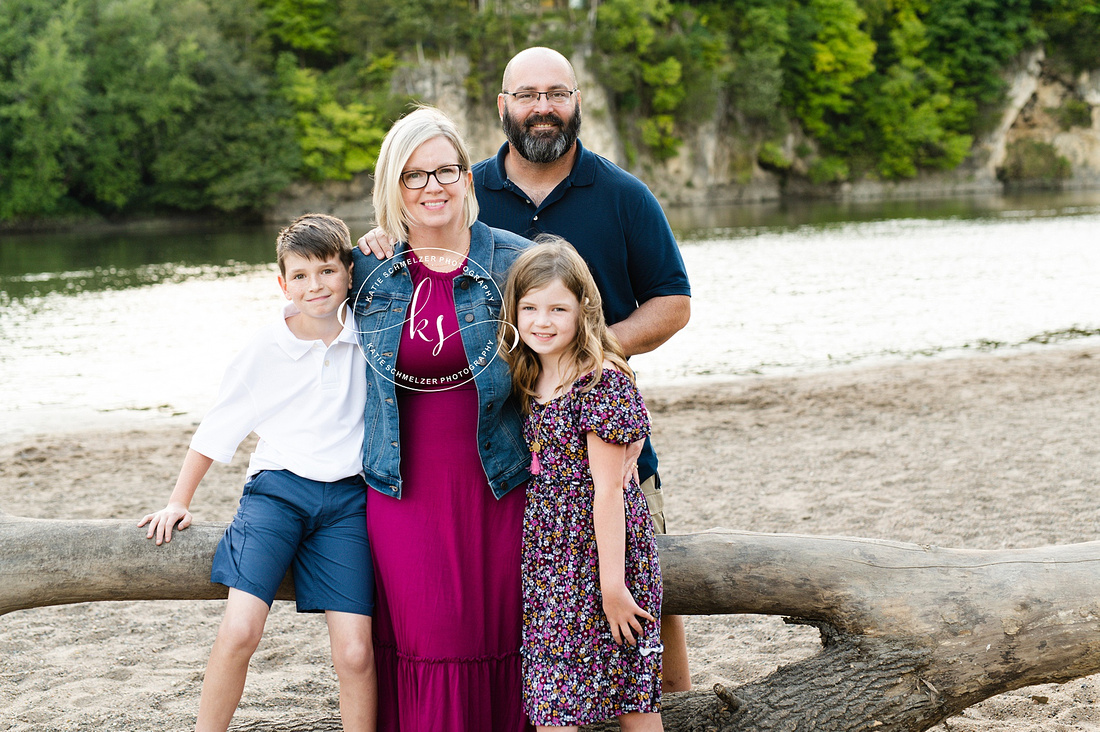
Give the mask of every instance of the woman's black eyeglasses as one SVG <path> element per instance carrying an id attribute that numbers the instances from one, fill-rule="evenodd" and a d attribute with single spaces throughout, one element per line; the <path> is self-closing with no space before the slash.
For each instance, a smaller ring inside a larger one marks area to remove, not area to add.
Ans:
<path id="1" fill-rule="evenodd" d="M 444 165 L 432 171 L 418 170 L 409 170 L 402 173 L 400 177 L 402 183 L 407 189 L 414 190 L 425 188 L 430 177 L 434 176 L 439 185 L 447 185 L 455 183 L 460 179 L 465 169 L 463 165 Z"/>

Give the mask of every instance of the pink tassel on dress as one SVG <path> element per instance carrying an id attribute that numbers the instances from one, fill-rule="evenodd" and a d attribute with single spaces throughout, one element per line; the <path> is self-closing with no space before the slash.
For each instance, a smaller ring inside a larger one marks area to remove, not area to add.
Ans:
<path id="1" fill-rule="evenodd" d="M 537 452 L 533 452 L 531 461 L 529 471 L 531 475 L 538 475 L 541 471 L 541 466 L 539 461 Z"/>

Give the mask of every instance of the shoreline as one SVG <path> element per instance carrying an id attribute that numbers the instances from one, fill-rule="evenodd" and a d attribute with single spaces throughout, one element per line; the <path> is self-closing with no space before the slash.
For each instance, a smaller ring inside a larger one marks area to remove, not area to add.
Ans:
<path id="1" fill-rule="evenodd" d="M 710 212 L 716 205 L 745 211 L 764 208 L 804 208 L 822 204 L 834 204 L 857 207 L 897 203 L 919 205 L 942 201 L 1006 203 L 1022 196 L 1049 195 L 1093 200 L 1100 191 L 1100 177 L 1069 181 L 1054 189 L 1044 185 L 1007 187 L 998 181 L 945 180 L 942 176 L 931 174 L 924 179 L 894 182 L 862 181 L 814 188 L 800 187 L 797 195 L 784 195 L 777 186 L 745 186 L 731 190 L 729 186 L 717 186 L 713 190 L 669 197 L 657 195 L 670 220 L 696 226 L 712 217 Z M 206 232 L 238 227 L 279 227 L 291 218 L 314 211 L 330 213 L 346 221 L 369 225 L 374 217 L 369 188 L 364 192 L 351 185 L 354 192 L 347 195 L 334 195 L 323 189 L 301 191 L 269 209 L 245 217 L 231 216 L 212 218 L 207 214 L 170 213 L 113 220 L 103 216 L 92 216 L 18 222 L 0 222 L 0 234 L 17 235 L 81 233 L 86 234 Z"/>
<path id="2" fill-rule="evenodd" d="M 988 348 L 966 346 L 929 353 L 888 356 L 877 355 L 810 368 L 799 366 L 777 367 L 765 373 L 711 374 L 679 376 L 671 383 L 664 381 L 653 383 L 647 382 L 644 362 L 638 376 L 639 385 L 644 394 L 662 395 L 691 390 L 727 389 L 772 380 L 813 379 L 831 374 L 840 375 L 891 369 L 919 368 L 936 362 L 973 359 L 1004 358 L 1044 353 L 1100 350 L 1100 336 L 1090 334 L 1046 342 L 1034 340 L 1016 344 L 1003 344 Z M 105 408 L 84 407 L 76 409 L 56 406 L 34 406 L 24 411 L 32 415 L 28 423 L 20 420 L 21 412 L 15 411 L 7 427 L 0 427 L 0 448 L 24 442 L 68 434 L 78 435 L 85 432 L 169 428 L 177 426 L 197 427 L 204 413 L 198 407 L 162 404 Z"/>
<path id="3" fill-rule="evenodd" d="M 973 549 L 1020 548 L 1095 540 L 1100 532 L 1100 446 L 1095 437 L 1100 418 L 1100 345 L 1088 345 L 840 368 L 806 374 L 748 377 L 706 384 L 641 387 L 653 417 L 670 533 L 690 533 L 721 526 L 762 532 L 852 536 Z M 21 611 L 0 617 L 0 695 L 12 731 L 115 729 L 143 732 L 191 725 L 203 671 L 223 605 L 215 602 L 94 603 Z M 136 518 L 163 503 L 179 468 L 193 426 L 181 423 L 48 434 L 0 446 L 0 510 L 30 518 Z M 336 718 L 336 696 L 324 624 L 277 602 L 247 684 L 237 723 Z M 702 690 L 717 682 L 736 687 L 817 651 L 817 631 L 764 616 L 701 616 L 686 618 L 693 683 Z M 986 701 L 934 729 L 941 732 L 1056 732 L 1100 729 L 1100 674 L 1057 685 L 1024 688 Z M 230 466 L 215 464 L 194 502 L 196 520 L 228 520 L 236 508 L 249 442 Z"/>

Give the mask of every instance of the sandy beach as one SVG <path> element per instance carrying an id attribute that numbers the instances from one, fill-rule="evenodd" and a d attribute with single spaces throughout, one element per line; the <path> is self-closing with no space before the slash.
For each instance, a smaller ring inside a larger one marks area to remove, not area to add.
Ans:
<path id="1" fill-rule="evenodd" d="M 902 363 L 789 377 L 764 377 L 695 386 L 643 389 L 655 423 L 654 441 L 661 459 L 670 533 L 689 533 L 720 527 L 766 532 L 853 536 L 977 549 L 1028 547 L 1089 541 L 1100 538 L 1100 347 L 1094 346 Z M 125 730 L 139 732 L 189 729 L 194 722 L 204 666 L 222 611 L 221 601 L 84 604 L 13 612 L 0 618 L 0 730 Z M 0 447 L 0 511 L 36 518 L 136 518 L 164 505 L 194 428 L 192 423 L 136 429 L 57 434 Z M 243 730 L 334 729 L 338 716 L 335 677 L 329 662 L 326 627 L 319 616 L 297 615 L 288 603 L 276 603 L 233 728 Z M 686 619 L 695 687 L 738 686 L 817 650 L 817 632 L 764 616 L 711 616 Z M 947 732 L 1059 732 L 1100 729 L 1100 675 L 1060 684 L 1025 688 L 988 700 L 935 729 Z M 193 504 L 196 520 L 229 521 L 236 507 L 250 442 L 230 466 L 215 465 Z"/>

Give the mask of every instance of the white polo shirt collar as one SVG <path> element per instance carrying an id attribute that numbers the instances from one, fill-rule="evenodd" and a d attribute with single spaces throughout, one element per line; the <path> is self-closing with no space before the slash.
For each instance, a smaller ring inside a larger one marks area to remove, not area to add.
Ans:
<path id="1" fill-rule="evenodd" d="M 277 329 L 276 341 L 280 348 L 293 360 L 299 360 L 313 349 L 317 343 L 324 345 L 321 340 L 308 341 L 297 338 L 291 331 L 286 321 L 288 318 L 301 312 L 293 303 L 288 303 L 283 308 L 281 327 Z M 354 314 L 349 305 L 345 307 L 342 330 L 333 342 L 357 344 L 356 332 L 354 328 Z"/>

